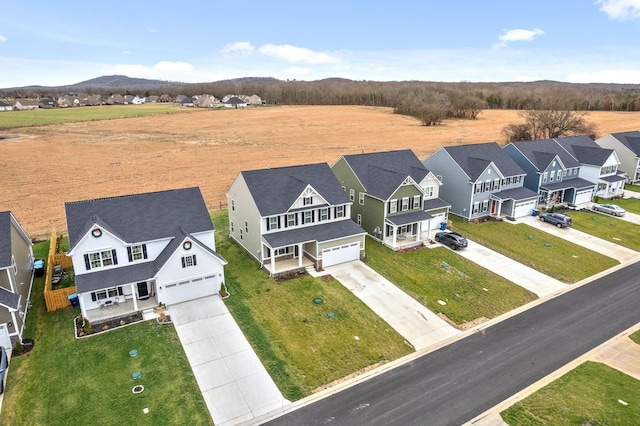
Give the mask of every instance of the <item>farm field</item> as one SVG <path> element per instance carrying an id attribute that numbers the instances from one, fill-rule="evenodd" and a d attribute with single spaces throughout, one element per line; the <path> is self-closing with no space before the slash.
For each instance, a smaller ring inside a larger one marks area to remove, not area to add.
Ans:
<path id="1" fill-rule="evenodd" d="M 441 126 L 423 127 L 417 119 L 394 114 L 390 108 L 351 106 L 277 106 L 261 108 L 186 111 L 180 114 L 168 114 L 94 121 L 71 122 L 24 128 L 2 129 L 3 116 L 0 112 L 0 211 L 11 210 L 32 238 L 45 238 L 53 228 L 66 233 L 63 202 L 193 186 L 199 186 L 210 209 L 215 210 L 226 203 L 226 190 L 241 170 L 322 162 L 333 164 L 341 155 L 397 149 L 412 149 L 421 160 L 444 145 L 476 143 L 491 141 L 505 142 L 500 130 L 507 124 L 520 121 L 516 110 L 485 110 L 474 120 L 447 120 Z M 640 129 L 640 112 L 591 112 L 586 119 L 597 124 L 598 135 Z"/>

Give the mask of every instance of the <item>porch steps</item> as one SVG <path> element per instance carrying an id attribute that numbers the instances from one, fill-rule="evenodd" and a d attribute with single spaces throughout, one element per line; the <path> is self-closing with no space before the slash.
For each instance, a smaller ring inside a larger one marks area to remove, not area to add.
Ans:
<path id="1" fill-rule="evenodd" d="M 319 277 L 328 274 L 324 271 L 318 272 L 313 265 L 307 265 L 305 268 L 306 271 L 310 276 L 315 277 Z"/>
<path id="2" fill-rule="evenodd" d="M 142 313 L 143 320 L 147 320 L 156 318 L 155 308 L 149 308 L 149 309 L 143 310 Z"/>

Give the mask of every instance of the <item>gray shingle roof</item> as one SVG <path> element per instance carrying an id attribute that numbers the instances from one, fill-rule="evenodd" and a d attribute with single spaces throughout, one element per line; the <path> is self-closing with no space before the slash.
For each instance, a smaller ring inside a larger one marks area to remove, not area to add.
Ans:
<path id="1" fill-rule="evenodd" d="M 18 309 L 19 303 L 19 295 L 12 292 L 1 287 L 0 288 L 0 305 L 2 305 L 12 309 Z"/>
<path id="2" fill-rule="evenodd" d="M 611 135 L 614 137 L 638 156 L 640 156 L 640 131 L 629 131 L 631 132 L 626 132 L 612 133 Z"/>
<path id="3" fill-rule="evenodd" d="M 263 236 L 264 240 L 273 248 L 285 247 L 295 244 L 314 241 L 321 242 L 334 240 L 340 238 L 347 238 L 352 236 L 363 235 L 367 233 L 361 227 L 351 220 L 347 219 L 318 225 L 291 229 L 291 230 L 267 234 Z"/>
<path id="4" fill-rule="evenodd" d="M 436 198 L 432 199 L 428 199 L 424 201 L 423 207 L 425 211 L 426 211 L 443 208 L 444 207 L 451 207 L 451 203 L 448 202 L 439 198 Z"/>
<path id="5" fill-rule="evenodd" d="M 472 181 L 476 181 L 481 173 L 485 171 L 490 162 L 493 162 L 502 174 L 506 177 L 524 175 L 525 173 L 519 165 L 510 157 L 504 152 L 496 142 L 489 142 L 486 143 L 450 146 L 443 148 L 464 171 L 469 176 Z"/>
<path id="6" fill-rule="evenodd" d="M 6 268 L 11 266 L 12 247 L 11 246 L 11 222 L 10 218 L 11 214 L 9 211 L 0 212 L 0 268 Z"/>
<path id="7" fill-rule="evenodd" d="M 413 151 L 409 149 L 374 153 L 347 155 L 342 156 L 349 165 L 363 185 L 367 193 L 374 197 L 384 200 L 388 200 L 409 175 L 418 185 L 428 173 L 428 169 L 422 164 Z"/>
<path id="8" fill-rule="evenodd" d="M 577 159 L 564 149 L 553 139 L 544 139 L 542 140 L 524 141 L 512 142 L 512 145 L 516 147 L 539 171 L 545 170 L 553 160 L 557 156 L 565 168 L 573 168 L 581 166 Z"/>
<path id="9" fill-rule="evenodd" d="M 351 203 L 334 174 L 326 163 L 315 164 L 246 171 L 241 172 L 260 214 L 264 217 L 279 214 L 288 211 L 305 189 L 310 186 L 331 205 L 338 205 Z"/>
<path id="10" fill-rule="evenodd" d="M 583 189 L 596 186 L 595 184 L 579 177 L 574 179 L 570 179 L 559 182 L 549 183 L 540 185 L 542 189 L 554 191 L 573 188 L 578 189 Z"/>
<path id="11" fill-rule="evenodd" d="M 567 151 L 582 164 L 600 166 L 604 165 L 607 160 L 612 154 L 613 150 L 600 147 L 589 136 L 573 136 L 575 137 L 555 138 L 556 142 Z"/>
<path id="12" fill-rule="evenodd" d="M 501 200 L 505 200 L 512 199 L 518 201 L 529 199 L 538 199 L 538 193 L 528 188 L 524 187 L 519 187 L 506 190 L 491 194 L 491 198 L 496 198 Z"/>
<path id="13" fill-rule="evenodd" d="M 397 226 L 405 225 L 415 223 L 434 218 L 431 215 L 423 211 L 416 211 L 403 214 L 395 215 L 386 217 L 386 221 L 393 224 Z"/>
<path id="14" fill-rule="evenodd" d="M 213 224 L 199 188 L 198 187 L 139 194 L 65 203 L 65 208 L 70 245 L 72 249 L 87 232 L 93 223 L 99 223 L 128 243 L 133 243 L 173 237 L 180 226 L 190 233 L 195 233 L 214 230 Z"/>

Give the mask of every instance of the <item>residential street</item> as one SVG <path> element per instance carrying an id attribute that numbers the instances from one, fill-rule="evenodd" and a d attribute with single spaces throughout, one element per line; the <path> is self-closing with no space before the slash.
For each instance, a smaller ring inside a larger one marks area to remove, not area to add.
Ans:
<path id="1" fill-rule="evenodd" d="M 640 272 L 639 261 L 506 320 L 370 379 L 308 405 L 294 403 L 291 408 L 302 407 L 268 423 L 272 425 L 312 425 L 330 423 L 336 425 L 366 424 L 371 426 L 395 424 L 412 425 L 461 425 L 630 327 L 640 322 L 640 287 L 637 277 Z"/>

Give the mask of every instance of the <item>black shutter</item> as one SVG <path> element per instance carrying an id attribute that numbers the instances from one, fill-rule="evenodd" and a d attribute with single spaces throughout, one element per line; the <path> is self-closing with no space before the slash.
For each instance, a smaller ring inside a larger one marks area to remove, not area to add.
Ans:
<path id="1" fill-rule="evenodd" d="M 280 229 L 281 225 L 281 216 L 279 216 L 277 217 L 278 229 Z"/>
<path id="2" fill-rule="evenodd" d="M 311 222 L 314 223 L 315 221 L 315 210 L 312 210 L 311 213 Z"/>
<path id="3" fill-rule="evenodd" d="M 129 262 L 132 262 L 133 260 L 132 251 L 131 247 L 127 247 L 128 258 Z"/>
<path id="4" fill-rule="evenodd" d="M 196 266 L 196 256 L 194 253 L 193 258 L 193 266 Z"/>
<path id="5" fill-rule="evenodd" d="M 182 268 L 185 268 L 185 258 L 183 257 L 181 258 L 182 264 Z"/>
<path id="6" fill-rule="evenodd" d="M 89 259 L 89 255 L 87 254 L 85 254 L 84 257 L 86 269 L 89 270 L 91 269 L 91 265 Z"/>
<path id="7" fill-rule="evenodd" d="M 327 209 L 327 219 L 330 220 L 331 218 L 331 209 Z"/>
<path id="8" fill-rule="evenodd" d="M 147 259 L 148 258 L 147 253 L 147 251 L 146 244 L 142 244 L 143 258 L 143 259 Z"/>
<path id="9" fill-rule="evenodd" d="M 266 230 L 269 231 L 270 229 L 270 218 L 266 218 Z"/>
<path id="10" fill-rule="evenodd" d="M 298 225 L 299 224 L 298 219 L 298 215 L 299 214 L 295 213 L 295 225 Z"/>
<path id="11" fill-rule="evenodd" d="M 118 264 L 117 260 L 117 256 L 116 251 L 115 249 L 112 250 L 113 264 L 116 265 Z"/>
<path id="12" fill-rule="evenodd" d="M 97 299 L 96 294 L 97 293 L 93 292 L 92 291 L 91 296 L 92 301 L 94 301 L 94 303 Z"/>
<path id="13" fill-rule="evenodd" d="M 122 286 L 118 286 L 117 288 L 118 292 L 118 295 L 121 296 L 123 295 L 123 290 Z"/>

